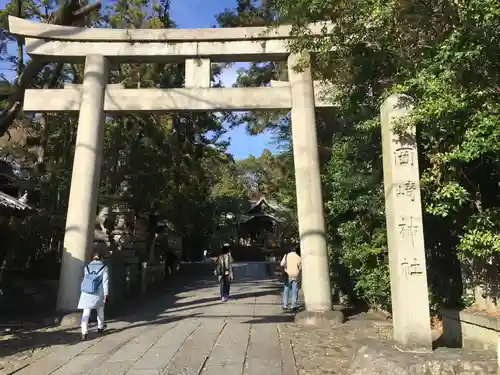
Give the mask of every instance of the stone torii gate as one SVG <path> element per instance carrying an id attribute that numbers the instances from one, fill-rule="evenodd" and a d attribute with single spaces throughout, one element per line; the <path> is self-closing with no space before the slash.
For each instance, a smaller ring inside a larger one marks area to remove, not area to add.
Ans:
<path id="1" fill-rule="evenodd" d="M 331 107 L 331 103 L 321 99 L 309 67 L 299 71 L 294 68 L 301 59 L 309 60 L 309 54 L 289 54 L 288 42 L 292 26 L 283 26 L 273 29 L 262 27 L 190 29 L 99 29 L 56 26 L 9 17 L 10 33 L 25 39 L 26 51 L 33 59 L 49 62 L 85 62 L 83 85 L 67 85 L 64 89 L 29 89 L 25 91 L 24 112 L 79 112 L 78 126 L 66 225 L 57 307 L 61 311 L 71 312 L 76 310 L 82 272 L 92 241 L 103 147 L 104 113 L 109 112 L 242 111 L 279 109 L 291 109 L 293 149 L 300 239 L 303 262 L 303 285 L 307 318 L 323 317 L 332 311 L 332 303 L 318 155 L 315 107 Z M 403 348 L 430 348 L 429 308 L 422 235 L 418 171 L 414 145 L 401 148 L 392 132 L 391 120 L 401 115 L 394 101 L 388 101 L 382 110 L 384 160 L 391 273 L 391 285 L 393 297 L 395 337 Z M 212 62 L 279 61 L 288 60 L 289 82 L 275 82 L 269 87 L 243 88 L 210 88 Z M 126 89 L 118 85 L 108 85 L 110 62 L 120 63 L 139 62 L 185 63 L 185 87 L 168 89 Z M 410 206 L 400 200 L 402 183 L 401 176 L 410 180 L 413 194 Z M 311 34 L 321 38 L 324 25 L 314 24 L 309 27 Z M 410 166 L 407 171 L 393 173 L 397 153 L 399 165 Z M 413 249 L 405 249 L 409 246 L 397 231 L 412 237 Z"/>

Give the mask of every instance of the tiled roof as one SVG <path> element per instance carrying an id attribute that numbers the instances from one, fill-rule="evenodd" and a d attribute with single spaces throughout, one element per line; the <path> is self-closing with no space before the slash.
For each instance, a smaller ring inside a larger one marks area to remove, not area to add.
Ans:
<path id="1" fill-rule="evenodd" d="M 274 221 L 282 223 L 286 222 L 286 219 L 281 217 L 274 216 L 269 214 L 261 213 L 257 214 L 245 215 L 241 215 L 239 221 L 241 223 L 249 222 L 248 221 L 257 217 L 267 217 L 273 220 Z"/>
<path id="2" fill-rule="evenodd" d="M 251 208 L 247 211 L 249 212 L 253 211 L 255 208 L 261 205 L 266 205 L 270 208 L 275 211 L 288 211 L 288 208 L 278 203 L 274 200 L 268 200 L 263 197 L 258 200 L 250 200 Z"/>
<path id="3" fill-rule="evenodd" d="M 32 209 L 31 206 L 21 202 L 17 199 L 9 195 L 2 192 L 0 192 L 0 207 L 4 207 L 16 210 L 24 211 L 28 211 Z"/>

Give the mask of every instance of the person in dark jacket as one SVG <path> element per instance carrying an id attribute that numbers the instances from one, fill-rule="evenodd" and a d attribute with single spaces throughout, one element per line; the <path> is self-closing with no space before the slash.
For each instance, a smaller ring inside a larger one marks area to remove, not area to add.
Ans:
<path id="1" fill-rule="evenodd" d="M 224 302 L 228 301 L 230 289 L 230 284 L 233 279 L 233 271 L 232 266 L 233 260 L 230 251 L 230 245 L 227 243 L 223 245 L 221 254 L 217 260 L 217 273 L 220 284 L 220 290 L 221 300 Z"/>

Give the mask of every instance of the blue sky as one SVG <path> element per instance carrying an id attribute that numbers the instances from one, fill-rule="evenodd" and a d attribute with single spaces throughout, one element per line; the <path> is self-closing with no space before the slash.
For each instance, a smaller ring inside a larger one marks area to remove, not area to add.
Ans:
<path id="1" fill-rule="evenodd" d="M 227 8 L 234 8 L 236 4 L 236 0 L 172 0 L 171 5 L 171 16 L 180 28 L 212 27 L 216 24 L 215 15 Z M 243 125 L 228 132 L 225 136 L 231 140 L 229 150 L 236 159 L 246 158 L 251 154 L 258 156 L 266 148 L 273 151 L 277 149 L 273 143 L 271 134 L 266 133 L 256 136 L 248 136 Z M 225 86 L 229 87 L 235 82 L 236 76 L 236 70 L 245 64 L 236 64 L 223 72 L 223 81 Z"/>
<path id="2" fill-rule="evenodd" d="M 179 28 L 213 27 L 216 24 L 215 15 L 227 8 L 234 8 L 236 4 L 236 0 L 171 0 L 171 15 Z M 242 159 L 247 157 L 251 154 L 258 156 L 266 147 L 274 152 L 276 148 L 271 134 L 266 133 L 256 136 L 251 136 L 247 135 L 244 125 L 231 130 L 226 133 L 225 138 L 230 140 L 229 152 L 237 159 Z M 224 70 L 222 80 L 226 87 L 231 87 L 236 78 L 236 70 L 245 65 L 240 63 Z M 4 62 L 0 64 L 0 72 L 9 75 L 4 69 L 9 65 Z M 0 7 L 4 7 L 6 0 L 0 0 Z M 112 1 L 103 1 L 104 4 L 108 4 Z"/>

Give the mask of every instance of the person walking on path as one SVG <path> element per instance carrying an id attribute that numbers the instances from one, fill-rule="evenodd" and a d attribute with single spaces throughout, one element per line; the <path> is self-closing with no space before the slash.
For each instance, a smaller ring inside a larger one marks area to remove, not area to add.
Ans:
<path id="1" fill-rule="evenodd" d="M 292 312 L 296 312 L 297 308 L 300 277 L 302 262 L 300 255 L 298 253 L 298 247 L 296 248 L 291 248 L 287 254 L 283 258 L 280 265 L 284 270 L 284 284 L 283 303 L 282 307 L 284 311 L 288 311 L 288 302 L 290 291 L 291 295 L 292 302 L 291 306 Z"/>
<path id="2" fill-rule="evenodd" d="M 92 260 L 84 269 L 84 274 L 81 286 L 81 293 L 78 305 L 78 309 L 83 310 L 81 321 L 82 340 L 87 340 L 88 330 L 88 324 L 92 309 L 97 310 L 98 332 L 103 333 L 105 328 L 104 319 L 104 307 L 108 301 L 109 283 L 108 267 L 103 263 L 100 251 L 95 251 L 92 256 Z"/>
<path id="3" fill-rule="evenodd" d="M 227 243 L 222 246 L 222 254 L 218 257 L 217 262 L 217 273 L 220 284 L 220 290 L 221 300 L 224 302 L 228 301 L 230 289 L 230 284 L 233 279 L 233 271 L 232 266 L 233 260 L 230 251 L 230 245 Z"/>

